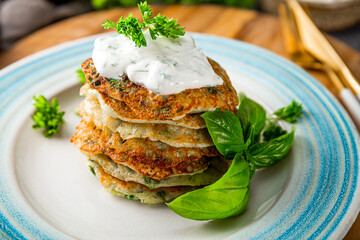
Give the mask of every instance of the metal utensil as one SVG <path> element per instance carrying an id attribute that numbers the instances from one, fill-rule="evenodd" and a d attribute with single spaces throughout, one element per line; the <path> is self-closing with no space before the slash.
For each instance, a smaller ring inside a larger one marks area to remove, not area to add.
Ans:
<path id="1" fill-rule="evenodd" d="M 345 85 L 347 87 L 351 89 L 360 101 L 360 86 L 359 82 L 355 79 L 353 75 L 347 66 L 329 42 L 311 20 L 307 14 L 304 10 L 296 0 L 289 0 L 285 3 L 287 3 L 289 10 L 295 21 L 296 26 L 298 34 L 302 44 L 306 50 L 318 60 L 322 62 L 327 65 L 334 70 L 334 71 Z"/>
<path id="2" fill-rule="evenodd" d="M 306 44 L 304 44 L 294 15 L 294 11 L 291 11 L 291 7 L 288 3 L 293 1 L 289 0 L 284 4 L 279 5 L 279 13 L 281 22 L 282 30 L 285 42 L 286 49 L 289 54 L 291 59 L 296 63 L 305 68 L 312 69 L 321 70 L 327 73 L 327 74 L 338 91 L 340 98 L 348 110 L 354 121 L 356 125 L 360 128 L 360 103 L 349 88 L 345 87 L 339 76 L 335 70 L 329 65 L 325 62 L 318 59 L 312 53 L 307 50 Z"/>

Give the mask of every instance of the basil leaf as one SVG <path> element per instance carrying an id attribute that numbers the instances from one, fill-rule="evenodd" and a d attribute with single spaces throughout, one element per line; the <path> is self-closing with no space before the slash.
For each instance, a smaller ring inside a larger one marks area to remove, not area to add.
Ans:
<path id="1" fill-rule="evenodd" d="M 212 112 L 207 112 L 201 115 L 201 116 L 205 121 L 208 131 L 216 147 L 221 154 L 227 159 L 232 159 L 236 153 L 243 153 L 244 149 L 244 141 L 242 128 L 239 119 L 232 113 L 226 110 L 224 112 L 218 109 Z"/>
<path id="2" fill-rule="evenodd" d="M 246 140 L 249 137 L 251 125 L 254 125 L 254 133 L 255 139 L 258 139 L 258 137 L 260 133 L 264 127 L 266 122 L 266 112 L 263 107 L 254 101 L 246 97 L 247 96 L 243 93 L 239 93 L 238 98 L 239 96 L 239 108 L 237 113 L 237 117 L 238 117 L 240 121 L 244 131 L 244 136 Z"/>
<path id="3" fill-rule="evenodd" d="M 250 195 L 249 189 L 250 179 L 250 175 L 248 163 L 242 159 L 240 154 L 237 153 L 229 169 L 218 181 L 211 185 L 205 187 L 201 189 L 186 193 L 167 204 L 174 212 L 183 217 L 195 220 L 200 220 L 221 219 L 237 215 L 244 211 L 248 203 Z"/>
<path id="4" fill-rule="evenodd" d="M 302 105 L 293 100 L 290 105 L 287 106 L 283 108 L 281 108 L 274 112 L 274 116 L 275 114 L 277 117 L 277 119 L 281 119 L 291 123 L 295 123 L 296 122 L 298 117 L 302 114 Z"/>
<path id="5" fill-rule="evenodd" d="M 259 143 L 252 146 L 248 149 L 247 153 L 247 157 L 252 158 L 252 161 L 254 161 L 256 167 L 259 168 L 267 167 L 272 165 L 279 160 L 283 158 L 287 154 L 291 147 L 292 143 L 294 139 L 294 134 L 295 130 L 294 128 L 291 132 L 276 138 L 268 142 Z"/>

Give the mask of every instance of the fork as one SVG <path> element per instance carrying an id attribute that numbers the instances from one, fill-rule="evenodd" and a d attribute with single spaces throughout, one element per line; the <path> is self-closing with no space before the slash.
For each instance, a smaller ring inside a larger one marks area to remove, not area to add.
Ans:
<path id="1" fill-rule="evenodd" d="M 353 93 L 349 88 L 345 87 L 341 80 L 335 71 L 328 65 L 324 62 L 319 60 L 307 51 L 301 39 L 299 31 L 297 27 L 296 22 L 289 6 L 284 3 L 281 3 L 278 8 L 285 45 L 287 51 L 290 57 L 294 62 L 303 67 L 307 69 L 311 69 L 320 70 L 326 73 L 329 77 L 332 82 L 339 93 L 340 98 L 343 103 L 352 117 L 354 121 L 358 128 L 360 128 L 360 103 Z M 292 0 L 285 2 L 288 4 Z"/>

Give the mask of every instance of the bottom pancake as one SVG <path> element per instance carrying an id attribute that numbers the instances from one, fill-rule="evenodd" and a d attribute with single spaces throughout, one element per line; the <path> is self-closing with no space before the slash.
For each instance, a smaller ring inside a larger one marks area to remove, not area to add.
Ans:
<path id="1" fill-rule="evenodd" d="M 136 182 L 146 186 L 151 189 L 163 187 L 182 186 L 200 186 L 212 184 L 216 181 L 227 171 L 228 165 L 223 159 L 216 159 L 212 160 L 208 168 L 204 172 L 190 175 L 179 175 L 160 180 L 141 175 L 132 169 L 124 165 L 117 163 L 113 161 L 107 156 L 103 154 L 94 154 L 90 152 L 81 151 L 83 154 L 93 161 L 100 165 L 103 170 L 107 173 L 114 177 L 118 178 L 119 180 Z"/>
<path id="2" fill-rule="evenodd" d="M 164 187 L 151 190 L 147 187 L 141 184 L 129 181 L 123 181 L 116 178 L 107 173 L 95 162 L 90 160 L 89 164 L 93 169 L 96 177 L 99 179 L 102 186 L 105 190 L 117 196 L 126 198 L 132 200 L 139 200 L 143 203 L 152 204 L 157 204 L 171 201 L 185 193 L 191 191 L 198 189 L 200 187 L 190 187 L 186 186 L 178 187 Z"/>

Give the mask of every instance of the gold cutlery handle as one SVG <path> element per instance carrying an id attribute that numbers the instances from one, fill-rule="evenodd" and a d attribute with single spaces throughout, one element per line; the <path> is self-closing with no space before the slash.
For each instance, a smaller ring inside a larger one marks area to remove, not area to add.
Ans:
<path id="1" fill-rule="evenodd" d="M 323 64 L 323 69 L 327 74 L 337 89 L 339 93 L 339 97 L 351 116 L 355 124 L 359 129 L 360 127 L 360 103 L 359 101 L 351 90 L 345 86 L 343 84 L 339 76 L 332 68 L 325 64 Z"/>
<path id="2" fill-rule="evenodd" d="M 360 84 L 355 78 L 345 63 L 338 54 L 329 42 L 315 25 L 307 14 L 296 0 L 287 0 L 287 4 L 294 19 L 296 24 L 296 29 L 300 40 L 305 50 L 315 57 L 318 61 L 322 62 L 332 68 L 336 72 L 338 73 L 342 82 L 356 94 L 360 101 Z"/>
<path id="3" fill-rule="evenodd" d="M 345 67 L 341 67 L 340 71 L 339 69 L 339 74 L 342 79 L 343 83 L 354 92 L 360 102 L 360 85 L 358 81 L 355 78 L 349 69 L 350 68 Z"/>

